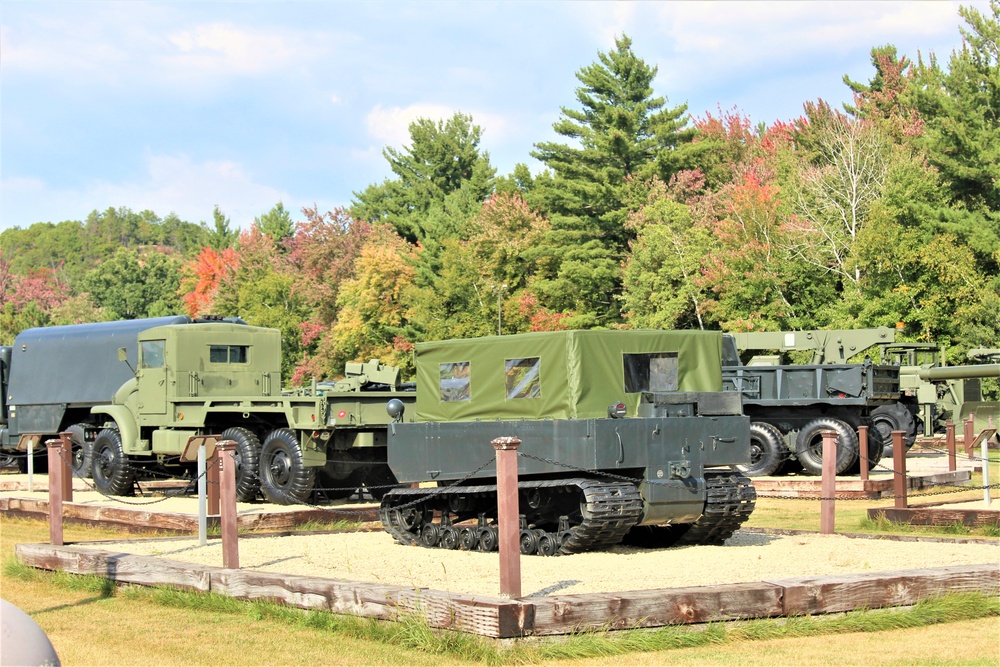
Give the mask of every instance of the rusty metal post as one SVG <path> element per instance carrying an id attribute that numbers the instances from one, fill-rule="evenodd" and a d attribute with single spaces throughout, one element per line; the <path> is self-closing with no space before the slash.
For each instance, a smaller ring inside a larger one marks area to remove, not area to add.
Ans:
<path id="1" fill-rule="evenodd" d="M 72 439 L 72 434 L 68 432 L 61 432 L 60 437 L 62 445 L 62 454 L 61 458 L 62 470 L 62 496 L 64 502 L 72 502 L 73 498 Z"/>
<path id="2" fill-rule="evenodd" d="M 223 558 L 223 567 L 229 569 L 239 569 L 239 560 L 237 526 L 236 495 L 235 454 L 237 444 L 231 440 L 224 440 L 217 444 L 216 451 L 219 458 L 220 498 L 220 519 L 222 534 Z"/>
<path id="3" fill-rule="evenodd" d="M 946 445 L 948 452 L 948 471 L 953 472 L 957 471 L 955 432 L 955 424 L 949 419 L 946 423 Z"/>
<path id="4" fill-rule="evenodd" d="M 906 450 L 904 442 L 905 431 L 894 430 L 891 434 L 893 440 L 894 478 L 894 491 L 895 503 L 894 507 L 897 509 L 907 509 L 907 485 L 906 464 L 905 462 Z"/>
<path id="5" fill-rule="evenodd" d="M 207 499 L 207 515 L 220 515 L 220 471 L 222 456 L 217 446 L 211 457 L 209 457 L 206 463 Z"/>
<path id="6" fill-rule="evenodd" d="M 49 510 L 50 544 L 60 546 L 64 545 L 63 536 L 63 519 L 62 515 L 64 486 L 62 480 L 64 473 L 64 468 L 61 456 L 63 448 L 63 443 L 61 439 L 51 439 L 46 442 L 48 456 L 49 476 Z"/>
<path id="7" fill-rule="evenodd" d="M 518 500 L 518 457 L 517 453 L 521 440 L 515 437 L 501 437 L 491 441 L 496 453 L 498 513 L 499 531 L 500 587 L 501 596 L 513 598 L 521 598 L 520 545 L 520 518 Z"/>
<path id="8" fill-rule="evenodd" d="M 860 481 L 864 482 L 869 480 L 869 470 L 870 466 L 868 440 L 868 427 L 862 425 L 858 427 L 859 449 Z"/>
<path id="9" fill-rule="evenodd" d="M 963 432 L 963 443 L 968 459 L 973 459 L 973 448 L 972 444 L 974 440 L 974 414 L 970 413 L 968 417 L 963 422 L 964 431 Z"/>
<path id="10" fill-rule="evenodd" d="M 834 534 L 836 477 L 837 441 L 837 432 L 830 430 L 822 431 L 823 442 L 822 446 L 821 515 L 820 534 Z"/>

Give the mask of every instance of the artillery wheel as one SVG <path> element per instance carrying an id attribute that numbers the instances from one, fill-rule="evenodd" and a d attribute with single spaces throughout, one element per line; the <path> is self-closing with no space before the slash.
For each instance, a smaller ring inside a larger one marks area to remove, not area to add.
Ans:
<path id="1" fill-rule="evenodd" d="M 841 474 L 857 461 L 858 453 L 858 444 L 857 435 L 853 428 L 845 422 L 838 419 L 825 417 L 815 419 L 807 423 L 799 433 L 796 439 L 796 454 L 804 469 L 809 474 L 822 475 L 822 432 L 828 430 L 836 431 L 837 437 L 836 474 Z"/>
<path id="2" fill-rule="evenodd" d="M 96 488 L 105 495 L 128 496 L 134 495 L 134 471 L 130 465 L 124 452 L 121 436 L 116 429 L 104 428 L 97 436 L 93 444 L 93 477 Z"/>
<path id="3" fill-rule="evenodd" d="M 738 465 L 737 469 L 745 475 L 750 476 L 762 476 L 773 475 L 782 465 L 787 457 L 788 453 L 785 447 L 783 437 L 779 429 L 771 424 L 764 422 L 752 422 L 750 430 L 750 463 L 746 465 Z"/>
<path id="4" fill-rule="evenodd" d="M 236 499 L 240 502 L 251 502 L 255 500 L 260 489 L 260 480 L 258 472 L 258 465 L 261 448 L 259 438 L 251 430 L 241 427 L 232 427 L 224 431 L 221 435 L 222 440 L 231 440 L 237 443 L 237 448 L 235 452 L 236 480 Z"/>
<path id="5" fill-rule="evenodd" d="M 93 443 L 86 442 L 85 435 L 85 427 L 81 424 L 74 424 L 65 429 L 71 434 L 72 452 L 72 471 L 75 476 L 84 477 L 93 477 Z"/>
<path id="6" fill-rule="evenodd" d="M 312 493 L 315 482 L 315 468 L 305 466 L 301 445 L 293 432 L 285 427 L 273 431 L 267 436 L 262 446 L 259 464 L 261 490 L 268 501 L 275 504 L 287 505 L 306 501 Z"/>
<path id="7" fill-rule="evenodd" d="M 897 403 L 880 406 L 871 412 L 872 431 L 878 431 L 884 445 L 882 456 L 887 459 L 893 457 L 893 443 L 891 433 L 895 430 L 900 430 L 905 432 L 903 439 L 904 444 L 907 450 L 912 446 L 916 438 L 917 427 L 914 415 L 906 406 Z"/>

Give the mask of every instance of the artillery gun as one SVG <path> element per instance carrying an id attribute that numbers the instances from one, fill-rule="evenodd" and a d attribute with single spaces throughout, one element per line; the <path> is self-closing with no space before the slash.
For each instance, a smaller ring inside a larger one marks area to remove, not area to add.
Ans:
<path id="1" fill-rule="evenodd" d="M 657 544 L 721 544 L 751 515 L 756 495 L 750 481 L 731 467 L 749 461 L 749 420 L 741 413 L 739 395 L 722 393 L 720 332 L 622 331 L 564 331 L 421 343 L 415 349 L 417 385 L 414 420 L 403 422 L 404 406 L 390 403 L 388 463 L 398 481 L 421 487 L 390 490 L 382 500 L 380 515 L 384 528 L 400 543 L 442 548 L 497 549 L 496 467 L 490 442 L 499 436 L 520 438 L 519 485 L 522 553 L 567 554 L 608 547 L 624 540 L 642 539 Z"/>

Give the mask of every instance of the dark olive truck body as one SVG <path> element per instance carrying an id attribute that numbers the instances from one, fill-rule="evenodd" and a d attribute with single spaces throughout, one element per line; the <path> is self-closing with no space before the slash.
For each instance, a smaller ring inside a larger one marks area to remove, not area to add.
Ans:
<path id="1" fill-rule="evenodd" d="M 739 396 L 721 392 L 721 334 L 707 332 L 627 331 L 570 331 L 417 344 L 415 354 L 417 374 L 416 420 L 391 426 L 389 437 L 389 466 L 400 482 L 437 482 L 440 489 L 397 489 L 383 499 L 382 521 L 397 540 L 447 548 L 495 548 L 496 525 L 495 461 L 483 466 L 493 455 L 491 440 L 508 435 L 520 439 L 518 467 L 522 521 L 522 550 L 526 553 L 569 553 L 615 544 L 639 526 L 673 526 L 660 537 L 675 540 L 685 534 L 694 542 L 718 543 L 728 537 L 753 511 L 753 490 L 746 479 L 735 475 L 729 467 L 749 461 L 749 420 L 741 414 Z M 708 507 L 726 514 L 725 520 L 709 516 Z M 710 496 L 726 496 L 715 507 Z M 476 525 L 454 525 L 474 518 Z"/>
<path id="2" fill-rule="evenodd" d="M 103 355 L 98 366 L 90 366 L 88 373 L 113 372 L 119 387 L 97 404 L 87 404 L 87 440 L 93 451 L 92 470 L 96 486 L 106 494 L 132 494 L 135 478 L 143 472 L 190 473 L 194 464 L 179 459 L 193 437 L 216 434 L 237 441 L 238 498 L 249 502 L 261 492 L 269 501 L 287 504 L 309 499 L 318 481 L 329 486 L 328 497 L 346 496 L 362 485 L 377 487 L 394 483 L 386 463 L 386 402 L 393 398 L 412 403 L 413 392 L 400 391 L 399 370 L 373 362 L 348 365 L 345 381 L 315 385 L 292 393 L 281 391 L 279 331 L 223 321 L 194 322 L 183 317 L 184 322 L 132 329 L 130 343 L 121 342 L 122 354 L 111 363 Z M 85 380 L 77 373 L 71 378 L 77 383 Z"/>

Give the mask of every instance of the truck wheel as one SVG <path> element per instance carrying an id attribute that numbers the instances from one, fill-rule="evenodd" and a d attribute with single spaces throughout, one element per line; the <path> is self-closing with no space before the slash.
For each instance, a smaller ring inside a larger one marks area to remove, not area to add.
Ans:
<path id="1" fill-rule="evenodd" d="M 93 444 L 93 477 L 96 488 L 101 492 L 108 495 L 127 496 L 134 495 L 134 472 L 125 455 L 120 434 L 116 429 L 105 428 L 99 433 Z"/>
<path id="2" fill-rule="evenodd" d="M 907 450 L 913 445 L 916 437 L 916 421 L 912 412 L 906 406 L 897 403 L 880 406 L 871 412 L 872 430 L 878 430 L 884 445 L 882 457 L 890 459 L 893 455 L 893 445 L 891 431 L 900 430 L 905 432 L 903 439 L 904 444 Z"/>
<path id="3" fill-rule="evenodd" d="M 764 422 L 752 422 L 750 430 L 750 463 L 746 465 L 736 465 L 739 471 L 748 476 L 764 476 L 774 474 L 788 456 L 783 437 L 779 429 L 771 424 Z"/>
<path id="4" fill-rule="evenodd" d="M 92 461 L 93 443 L 86 442 L 85 435 L 85 427 L 81 424 L 73 424 L 65 430 L 71 434 L 72 450 L 72 469 L 75 476 L 91 478 L 93 476 L 92 467 L 93 469 Z"/>
<path id="5" fill-rule="evenodd" d="M 221 435 L 222 440 L 231 440 L 237 443 L 235 454 L 236 476 L 236 499 L 240 502 L 251 502 L 255 500 L 260 489 L 260 480 L 258 474 L 258 463 L 261 447 L 258 437 L 248 429 L 240 427 L 233 427 L 225 430 Z"/>
<path id="6" fill-rule="evenodd" d="M 315 480 L 315 468 L 304 466 L 302 448 L 295 434 L 287 428 L 273 430 L 266 438 L 262 447 L 259 465 L 261 485 L 261 490 L 268 501 L 275 504 L 287 505 L 307 501 L 313 491 Z"/>
<path id="7" fill-rule="evenodd" d="M 807 423 L 799 433 L 796 442 L 796 454 L 805 471 L 810 474 L 822 475 L 822 431 L 831 430 L 837 432 L 837 446 L 836 473 L 841 474 L 851 466 L 858 458 L 858 442 L 856 433 L 851 426 L 841 420 L 832 418 L 817 418 Z"/>

